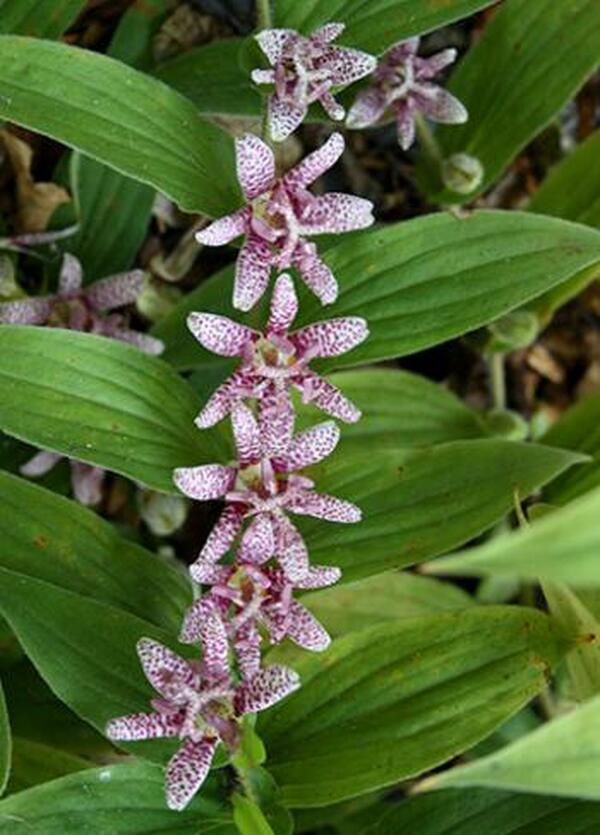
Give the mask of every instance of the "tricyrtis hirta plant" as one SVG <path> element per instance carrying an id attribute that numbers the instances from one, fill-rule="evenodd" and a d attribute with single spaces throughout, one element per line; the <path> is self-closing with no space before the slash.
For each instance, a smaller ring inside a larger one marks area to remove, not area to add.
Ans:
<path id="1" fill-rule="evenodd" d="M 551 815 L 565 832 L 600 831 L 599 755 L 593 730 L 600 719 L 598 516 L 600 509 L 596 287 L 600 261 L 598 143 L 592 74 L 598 59 L 599 5 L 588 0 L 532 0 L 317 2 L 258 0 L 252 21 L 237 4 L 192 4 L 177 0 L 146 4 L 58 3 L 0 3 L 0 114 L 21 153 L 0 161 L 0 788 L 0 825 L 9 831 L 131 833 L 179 831 L 260 834 L 438 832 L 438 826 L 508 835 L 507 823 L 531 832 Z"/>

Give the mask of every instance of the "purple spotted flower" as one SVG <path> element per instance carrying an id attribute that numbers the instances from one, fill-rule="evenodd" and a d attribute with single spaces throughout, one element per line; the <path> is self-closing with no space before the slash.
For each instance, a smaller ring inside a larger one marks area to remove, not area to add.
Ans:
<path id="1" fill-rule="evenodd" d="M 143 286 L 144 276 L 143 271 L 135 270 L 108 277 L 83 288 L 81 264 L 73 255 L 66 254 L 61 268 L 58 291 L 55 295 L 32 297 L 0 304 L 0 324 L 45 325 L 79 331 L 90 332 L 130 343 L 149 354 L 160 354 L 165 346 L 160 340 L 127 328 L 125 317 L 120 314 L 109 312 L 135 301 Z"/>
<path id="2" fill-rule="evenodd" d="M 271 540 L 271 549 L 256 549 L 251 553 L 243 549 L 232 566 L 218 566 L 207 562 L 195 564 L 195 577 L 198 581 L 213 586 L 207 594 L 195 602 L 188 612 L 184 621 L 180 638 L 185 643 L 203 642 L 205 632 L 215 612 L 224 625 L 237 658 L 243 678 L 251 678 L 259 671 L 261 639 L 258 626 L 265 628 L 272 644 L 282 641 L 286 636 L 305 649 L 313 651 L 323 651 L 330 645 L 330 636 L 306 607 L 292 597 L 294 590 L 322 588 L 336 583 L 342 573 L 337 567 L 311 567 L 303 578 L 292 583 L 281 568 L 264 565 L 273 557 L 274 544 Z"/>
<path id="3" fill-rule="evenodd" d="M 373 72 L 377 63 L 374 57 L 362 51 L 345 47 L 332 46 L 332 42 L 344 32 L 345 25 L 341 23 L 330 23 L 319 28 L 308 38 L 291 29 L 268 29 L 262 31 L 255 37 L 273 69 L 256 69 L 251 73 L 254 83 L 274 85 L 274 91 L 269 98 L 268 111 L 269 126 L 273 140 L 279 142 L 291 135 L 305 118 L 309 105 L 318 100 L 331 119 L 338 121 L 344 118 L 345 110 L 335 99 L 331 91 L 336 88 L 344 87 Z"/>
<path id="4" fill-rule="evenodd" d="M 194 499 L 203 501 L 225 498 L 226 507 L 210 534 L 195 564 L 191 566 L 192 576 L 201 582 L 206 562 L 214 564 L 225 554 L 241 531 L 245 518 L 253 519 L 241 541 L 241 558 L 249 562 L 261 561 L 249 555 L 276 555 L 289 580 L 296 581 L 306 576 L 309 570 L 307 550 L 301 535 L 288 518 L 287 513 L 312 516 L 334 522 L 351 523 L 361 520 L 360 510 L 353 504 L 345 500 L 315 492 L 313 481 L 295 472 L 322 460 L 334 450 L 339 438 L 339 428 L 331 421 L 320 424 L 296 435 L 273 458 L 268 436 L 247 406 L 239 403 L 231 415 L 237 455 L 235 464 L 229 465 L 213 464 L 175 469 L 174 482 L 182 492 Z"/>
<path id="5" fill-rule="evenodd" d="M 360 417 L 360 411 L 334 386 L 311 370 L 309 363 L 315 358 L 339 356 L 360 344 L 368 335 L 367 323 L 360 317 L 342 317 L 316 323 L 290 333 L 289 329 L 297 313 L 298 304 L 293 282 L 289 275 L 283 274 L 277 279 L 271 302 L 270 316 L 263 334 L 220 315 L 205 313 L 192 313 L 188 318 L 188 326 L 193 334 L 206 349 L 222 356 L 239 356 L 242 360 L 240 366 L 212 395 L 195 422 L 201 428 L 211 427 L 225 417 L 243 397 L 258 398 L 264 430 L 276 442 L 286 443 L 293 424 L 293 409 L 288 395 L 292 386 L 300 391 L 304 402 L 313 404 L 332 416 L 349 423 L 356 422 Z"/>
<path id="6" fill-rule="evenodd" d="M 183 742 L 168 764 L 166 775 L 166 796 L 169 809 L 183 810 L 206 779 L 218 742 L 222 742 L 234 752 L 239 744 L 239 718 L 245 714 L 258 712 L 271 706 L 298 688 L 300 679 L 292 669 L 277 665 L 264 668 L 242 684 L 235 684 L 229 665 L 227 637 L 220 619 L 215 615 L 203 627 L 203 662 L 186 660 L 154 640 L 142 637 L 136 648 L 146 676 L 160 697 L 152 701 L 153 712 L 133 714 L 109 721 L 105 731 L 112 740 L 133 741 L 177 736 Z"/>
<path id="7" fill-rule="evenodd" d="M 281 178 L 276 178 L 274 155 L 270 148 L 255 135 L 247 135 L 236 141 L 237 175 L 248 204 L 236 212 L 221 218 L 196 234 L 196 238 L 200 243 L 211 246 L 225 245 L 242 234 L 246 237 L 237 260 L 233 304 L 237 308 L 248 312 L 261 297 L 267 288 L 272 267 L 278 270 L 295 267 L 305 282 L 324 304 L 332 303 L 337 298 L 337 283 L 331 271 L 319 257 L 315 244 L 307 241 L 304 237 L 329 233 L 341 233 L 370 226 L 374 221 L 371 201 L 343 193 L 331 193 L 316 197 L 306 188 L 338 160 L 344 149 L 344 139 L 335 132 L 322 147 L 308 156 Z"/>
<path id="8" fill-rule="evenodd" d="M 432 78 L 456 59 L 456 49 L 446 49 L 427 58 L 418 57 L 419 37 L 397 44 L 384 54 L 374 74 L 372 85 L 359 93 L 348 114 L 347 126 L 351 128 L 365 128 L 378 122 L 389 108 L 396 118 L 399 142 L 403 150 L 408 150 L 415 140 L 415 113 L 422 113 L 434 121 L 442 123 L 459 124 L 467 121 L 468 115 L 462 103 L 446 90 L 431 82 Z"/>

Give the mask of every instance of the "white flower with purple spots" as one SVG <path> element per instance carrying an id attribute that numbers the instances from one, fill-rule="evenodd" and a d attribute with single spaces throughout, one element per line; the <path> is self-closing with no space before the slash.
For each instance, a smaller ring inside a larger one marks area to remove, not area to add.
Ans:
<path id="1" fill-rule="evenodd" d="M 145 675 L 160 697 L 152 701 L 153 712 L 132 714 L 109 721 L 105 731 L 111 740 L 128 741 L 178 737 L 183 743 L 168 764 L 166 774 L 166 796 L 169 809 L 183 810 L 201 786 L 208 774 L 217 745 L 221 741 L 234 752 L 239 744 L 239 718 L 245 714 L 258 712 L 271 706 L 298 688 L 300 679 L 291 669 L 278 665 L 266 667 L 241 684 L 234 682 L 229 665 L 227 636 L 219 618 L 215 614 L 203 627 L 203 661 L 188 661 L 154 640 L 143 638 L 138 642 L 137 650 Z"/>
<path id="2" fill-rule="evenodd" d="M 273 69 L 256 69 L 251 73 L 254 83 L 274 85 L 274 92 L 269 96 L 268 109 L 268 121 L 272 139 L 277 142 L 284 140 L 302 123 L 311 104 L 318 101 L 332 120 L 339 121 L 345 117 L 345 110 L 334 98 L 332 91 L 349 85 L 373 72 L 376 66 L 376 58 L 366 53 L 352 48 L 333 46 L 332 42 L 344 32 L 345 25 L 341 23 L 329 23 L 306 37 L 291 29 L 265 29 L 255 37 Z"/>
<path id="3" fill-rule="evenodd" d="M 369 335 L 366 321 L 358 317 L 341 317 L 316 323 L 290 333 L 289 329 L 297 313 L 298 303 L 292 279 L 285 273 L 277 279 L 271 302 L 270 316 L 263 334 L 223 316 L 207 313 L 192 313 L 188 318 L 188 327 L 204 348 L 222 356 L 239 356 L 243 362 L 209 399 L 196 421 L 199 428 L 208 428 L 223 419 L 244 398 L 258 398 L 262 425 L 274 444 L 285 444 L 290 435 L 294 417 L 289 391 L 294 388 L 300 392 L 304 403 L 311 403 L 333 417 L 349 423 L 357 422 L 361 413 L 338 389 L 310 368 L 310 362 L 317 358 L 338 356 L 356 347 Z"/>
<path id="4" fill-rule="evenodd" d="M 425 59 L 417 55 L 420 38 L 416 37 L 395 45 L 384 54 L 373 76 L 373 84 L 359 93 L 348 114 L 346 123 L 349 128 L 361 129 L 377 123 L 390 108 L 397 122 L 398 140 L 403 150 L 409 150 L 415 138 L 415 114 L 421 113 L 438 123 L 459 124 L 467 121 L 469 115 L 463 104 L 445 89 L 431 82 L 432 78 L 456 59 L 456 49 L 448 48 Z"/>
<path id="5" fill-rule="evenodd" d="M 248 312 L 266 291 L 272 269 L 281 270 L 295 267 L 307 285 L 324 304 L 332 303 L 337 297 L 337 283 L 331 271 L 318 255 L 315 244 L 306 240 L 307 236 L 341 233 L 368 227 L 374 222 L 371 201 L 344 193 L 312 194 L 307 187 L 336 162 L 344 150 L 344 141 L 340 133 L 334 133 L 322 147 L 308 156 L 281 178 L 276 178 L 274 154 L 268 146 L 255 135 L 247 135 L 236 141 L 237 175 L 248 204 L 236 212 L 217 220 L 196 234 L 196 239 L 206 246 L 221 246 L 244 234 L 246 239 L 237 258 L 233 303 L 236 308 Z"/>

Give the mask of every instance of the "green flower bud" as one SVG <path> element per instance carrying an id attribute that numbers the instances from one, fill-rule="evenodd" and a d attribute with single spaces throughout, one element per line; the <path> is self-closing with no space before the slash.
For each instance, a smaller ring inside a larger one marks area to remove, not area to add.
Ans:
<path id="1" fill-rule="evenodd" d="M 462 152 L 453 154 L 442 162 L 442 179 L 445 186 L 449 189 L 459 194 L 468 194 L 476 190 L 482 182 L 484 171 L 483 166 L 479 159 L 468 154 Z"/>

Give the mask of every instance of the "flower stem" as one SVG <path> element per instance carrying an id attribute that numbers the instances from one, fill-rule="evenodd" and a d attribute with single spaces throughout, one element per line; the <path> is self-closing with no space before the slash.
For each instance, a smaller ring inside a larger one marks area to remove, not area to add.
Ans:
<path id="1" fill-rule="evenodd" d="M 488 358 L 492 404 L 495 409 L 506 409 L 506 386 L 504 362 L 505 358 L 502 352 L 493 352 Z"/>
<path id="2" fill-rule="evenodd" d="M 257 0 L 257 26 L 259 30 L 272 28 L 271 0 Z"/>
<path id="3" fill-rule="evenodd" d="M 425 152 L 428 157 L 440 167 L 443 159 L 441 150 L 439 145 L 425 118 L 420 113 L 416 113 L 414 118 L 417 134 Z"/>

